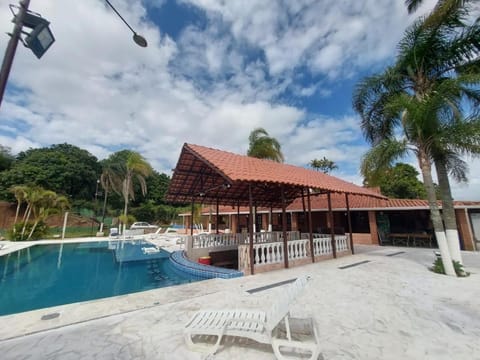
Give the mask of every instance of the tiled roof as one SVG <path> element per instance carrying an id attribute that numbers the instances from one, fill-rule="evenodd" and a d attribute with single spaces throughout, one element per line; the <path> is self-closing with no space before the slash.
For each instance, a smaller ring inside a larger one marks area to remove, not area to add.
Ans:
<path id="1" fill-rule="evenodd" d="M 249 184 L 254 185 L 252 196 L 257 205 L 281 204 L 281 186 L 288 204 L 308 188 L 314 189 L 325 192 L 345 193 L 383 198 L 379 193 L 342 180 L 324 173 L 286 164 L 241 155 L 197 145 L 185 144 L 175 170 L 167 196 L 169 201 L 186 202 L 191 201 L 193 196 L 201 196 L 204 203 L 215 203 L 217 197 L 222 204 L 236 204 L 239 200 L 241 205 L 248 205 L 248 192 Z"/>
<path id="2" fill-rule="evenodd" d="M 397 210 L 418 209 L 429 209 L 428 201 L 421 199 L 388 199 L 388 200 L 362 196 L 349 195 L 349 206 L 351 210 L 372 210 L 393 209 Z M 311 196 L 311 205 L 312 211 L 328 211 L 328 205 L 327 198 L 324 194 L 319 196 Z M 331 194 L 332 209 L 346 209 L 345 194 Z M 454 208 L 480 208 L 480 201 L 454 201 Z M 297 198 L 287 207 L 286 211 L 303 211 L 303 206 L 301 198 Z M 219 206 L 219 213 L 236 213 L 238 207 L 226 206 Z M 215 215 L 216 211 L 215 205 L 209 208 L 205 207 L 202 214 L 207 214 L 211 212 Z M 248 213 L 248 207 L 240 207 L 240 213 Z M 269 211 L 269 208 L 258 208 L 257 211 L 262 212 Z M 307 198 L 305 196 L 305 208 L 308 210 Z M 441 201 L 438 206 L 441 208 Z"/>

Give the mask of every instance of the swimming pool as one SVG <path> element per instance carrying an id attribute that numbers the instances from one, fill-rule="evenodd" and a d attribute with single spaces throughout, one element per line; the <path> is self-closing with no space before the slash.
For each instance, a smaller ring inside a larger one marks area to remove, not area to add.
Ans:
<path id="1" fill-rule="evenodd" d="M 4 315 L 53 306 L 108 297 L 197 281 L 202 279 L 177 271 L 171 264 L 168 253 L 162 250 L 145 253 L 142 248 L 154 248 L 151 244 L 143 241 L 121 242 L 104 242 L 73 243 L 58 245 L 37 245 L 0 257 L 0 315 Z"/>

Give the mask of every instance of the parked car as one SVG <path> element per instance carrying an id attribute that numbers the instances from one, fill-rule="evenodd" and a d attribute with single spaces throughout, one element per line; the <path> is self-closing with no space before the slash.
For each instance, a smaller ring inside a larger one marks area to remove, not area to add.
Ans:
<path id="1" fill-rule="evenodd" d="M 158 227 L 159 226 L 148 224 L 150 223 L 144 222 L 136 222 L 132 224 L 130 228 L 131 230 L 136 229 L 157 229 Z"/>

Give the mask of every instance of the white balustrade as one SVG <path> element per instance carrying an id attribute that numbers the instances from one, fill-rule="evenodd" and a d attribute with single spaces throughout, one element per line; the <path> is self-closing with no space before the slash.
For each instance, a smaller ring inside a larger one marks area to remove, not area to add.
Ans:
<path id="1" fill-rule="evenodd" d="M 349 237 L 349 235 L 337 235 L 335 236 L 337 252 L 346 251 L 350 250 L 349 249 L 349 245 L 348 243 Z"/>
<path id="2" fill-rule="evenodd" d="M 282 263 L 284 260 L 283 254 L 284 250 L 282 242 L 277 242 L 273 243 L 266 243 L 254 244 L 254 261 L 255 265 L 264 265 L 269 264 Z"/>
<path id="3" fill-rule="evenodd" d="M 192 240 L 193 238 L 192 247 L 195 248 L 210 248 L 223 247 L 235 245 L 238 245 L 239 242 L 236 234 L 224 233 L 226 234 L 205 234 L 193 235 Z"/>
<path id="4" fill-rule="evenodd" d="M 288 259 L 291 260 L 299 259 L 308 257 L 308 250 L 309 240 L 307 239 L 304 239 L 300 240 L 294 240 L 290 241 L 287 243 L 288 255 Z"/>

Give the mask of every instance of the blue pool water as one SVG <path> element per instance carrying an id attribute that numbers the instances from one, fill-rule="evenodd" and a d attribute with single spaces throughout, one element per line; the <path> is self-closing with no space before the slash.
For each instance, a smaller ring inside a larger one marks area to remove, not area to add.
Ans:
<path id="1" fill-rule="evenodd" d="M 57 245 L 37 245 L 0 257 L 0 315 L 6 315 L 35 309 L 113 296 L 169 286 L 200 280 L 177 271 L 171 264 L 168 253 L 162 250 L 158 253 L 144 254 L 141 247 L 152 247 L 150 243 L 140 242 L 94 242 Z"/>

